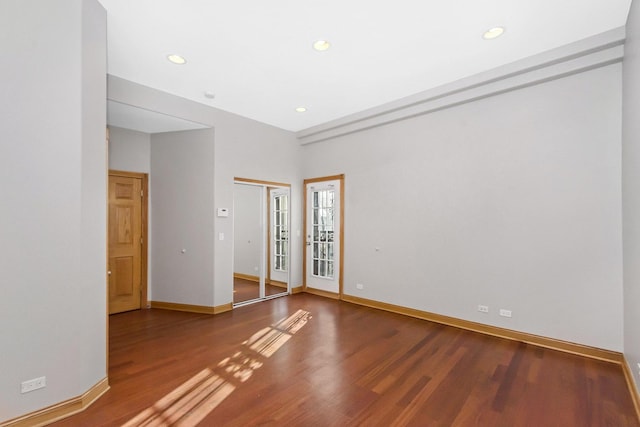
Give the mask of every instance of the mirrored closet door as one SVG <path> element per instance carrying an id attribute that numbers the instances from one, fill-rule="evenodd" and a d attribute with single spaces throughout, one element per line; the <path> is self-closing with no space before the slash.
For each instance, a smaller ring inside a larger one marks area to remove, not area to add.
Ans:
<path id="1" fill-rule="evenodd" d="M 234 185 L 234 206 L 233 210 L 234 226 L 234 307 L 270 298 L 286 295 L 290 292 L 289 276 L 290 252 L 289 230 L 290 218 L 290 187 L 286 184 L 277 184 L 261 181 L 236 178 Z"/>

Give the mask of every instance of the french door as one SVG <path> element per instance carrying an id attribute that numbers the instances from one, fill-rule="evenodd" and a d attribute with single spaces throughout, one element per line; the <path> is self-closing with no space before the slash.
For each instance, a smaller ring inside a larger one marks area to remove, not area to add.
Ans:
<path id="1" fill-rule="evenodd" d="M 269 243 L 270 247 L 269 254 L 269 271 L 268 280 L 270 284 L 276 287 L 288 283 L 289 261 L 289 188 L 269 188 L 270 202 Z"/>
<path id="2" fill-rule="evenodd" d="M 342 293 L 342 287 L 343 217 L 343 184 L 345 178 L 341 175 L 332 177 L 305 180 L 305 196 L 306 200 L 305 211 L 305 287 L 309 292 L 318 291 L 323 294 L 339 298 Z"/>

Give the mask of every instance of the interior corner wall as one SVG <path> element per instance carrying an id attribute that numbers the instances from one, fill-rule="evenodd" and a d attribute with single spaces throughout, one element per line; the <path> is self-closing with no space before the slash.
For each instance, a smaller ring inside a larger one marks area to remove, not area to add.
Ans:
<path id="1" fill-rule="evenodd" d="M 291 184 L 291 268 L 290 277 L 292 287 L 299 286 L 302 282 L 302 239 L 301 235 L 302 223 L 302 177 L 300 161 L 300 146 L 292 132 L 286 131 L 235 115 L 227 114 L 216 127 L 215 162 L 215 208 L 228 208 L 233 207 L 234 181 L 236 177 Z M 216 218 L 216 234 L 223 233 L 226 240 L 215 240 L 215 279 L 216 283 L 215 296 L 216 306 L 233 302 L 233 235 L 234 231 L 233 212 L 226 218 Z"/>
<path id="2" fill-rule="evenodd" d="M 2 365 L 0 380 L 0 422 L 80 396 L 106 377 L 106 104 L 106 11 L 94 0 L 5 0 L 0 3 L 0 39 L 2 79 L 0 86 L 0 115 L 4 140 L 0 147 L 0 179 L 7 184 L 2 187 L 3 208 L 0 212 L 0 269 L 3 281 L 0 299 L 0 342 Z M 20 382 L 46 375 L 46 387 L 26 394 L 20 394 Z"/>
<path id="3" fill-rule="evenodd" d="M 623 64 L 623 143 L 622 147 L 623 159 L 622 185 L 623 189 L 623 225 L 624 247 L 624 352 L 639 391 L 640 391 L 640 377 L 637 364 L 640 363 L 640 203 L 640 120 L 640 60 L 640 4 L 635 0 L 631 5 L 627 23 L 627 37 L 625 45 L 625 58 Z"/>
<path id="4" fill-rule="evenodd" d="M 151 135 L 151 180 L 153 184 L 151 207 L 153 214 L 151 251 L 153 255 L 151 266 L 153 281 L 153 301 L 214 307 L 214 141 L 215 129 L 200 130 L 160 133 Z"/>
<path id="5" fill-rule="evenodd" d="M 231 208 L 233 204 L 234 177 L 240 177 L 291 184 L 292 230 L 301 231 L 302 215 L 301 171 L 299 162 L 300 148 L 294 133 L 286 131 L 243 117 L 109 75 L 108 80 L 108 99 L 125 104 L 200 123 L 215 128 L 214 158 L 214 208 Z M 217 218 L 212 210 L 211 214 L 214 218 L 214 246 L 213 269 L 214 305 L 219 306 L 231 303 L 233 299 L 233 225 L 232 212 L 228 218 Z M 291 241 L 292 286 L 296 286 L 302 282 L 302 261 L 294 257 L 302 252 L 302 237 L 293 234 Z M 155 135 L 152 139 L 151 180 L 154 186 L 152 198 L 161 192 L 156 187 L 153 158 Z M 151 208 L 154 212 L 153 234 L 157 227 L 154 201 Z M 154 276 L 154 299 L 156 299 L 156 276 Z M 224 233 L 224 240 L 218 240 L 219 233 Z M 154 254 L 154 263 L 158 259 Z M 158 246 L 154 243 L 152 250 Z"/>
<path id="6" fill-rule="evenodd" d="M 495 326 L 616 351 L 622 351 L 622 317 L 621 152 L 621 63 L 604 67 L 493 96 L 402 121 L 303 147 L 305 177 L 345 173 L 345 294 L 403 306 Z M 499 309 L 511 309 L 513 318 L 499 317 Z M 490 306 L 489 314 L 477 312 L 478 304 Z M 365 285 L 363 290 L 356 289 L 356 282 Z"/>

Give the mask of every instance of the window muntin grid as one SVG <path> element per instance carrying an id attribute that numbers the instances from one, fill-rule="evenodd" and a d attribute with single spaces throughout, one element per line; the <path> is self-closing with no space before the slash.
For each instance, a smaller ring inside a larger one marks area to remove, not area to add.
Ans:
<path id="1" fill-rule="evenodd" d="M 335 274 L 334 267 L 334 234 L 335 220 L 334 216 L 335 202 L 335 191 L 332 189 L 314 190 L 312 193 L 312 232 L 311 236 L 312 256 L 312 275 L 318 278 L 333 279 Z"/>
<path id="2" fill-rule="evenodd" d="M 273 260 L 274 270 L 285 272 L 288 270 L 288 195 L 275 195 L 273 203 L 273 233 L 274 249 Z"/>

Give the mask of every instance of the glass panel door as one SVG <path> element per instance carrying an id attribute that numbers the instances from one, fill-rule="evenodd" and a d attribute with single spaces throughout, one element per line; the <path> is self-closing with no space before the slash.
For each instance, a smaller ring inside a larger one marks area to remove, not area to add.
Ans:
<path id="1" fill-rule="evenodd" d="M 273 295 L 288 291 L 287 287 L 289 271 L 289 193 L 288 189 L 278 188 L 269 188 L 271 212 L 270 223 L 270 263 L 269 276 L 267 281 L 266 294 Z"/>
<path id="2" fill-rule="evenodd" d="M 307 214 L 306 225 L 306 283 L 307 287 L 329 292 L 339 293 L 340 235 L 340 181 L 336 180 L 306 183 Z"/>

